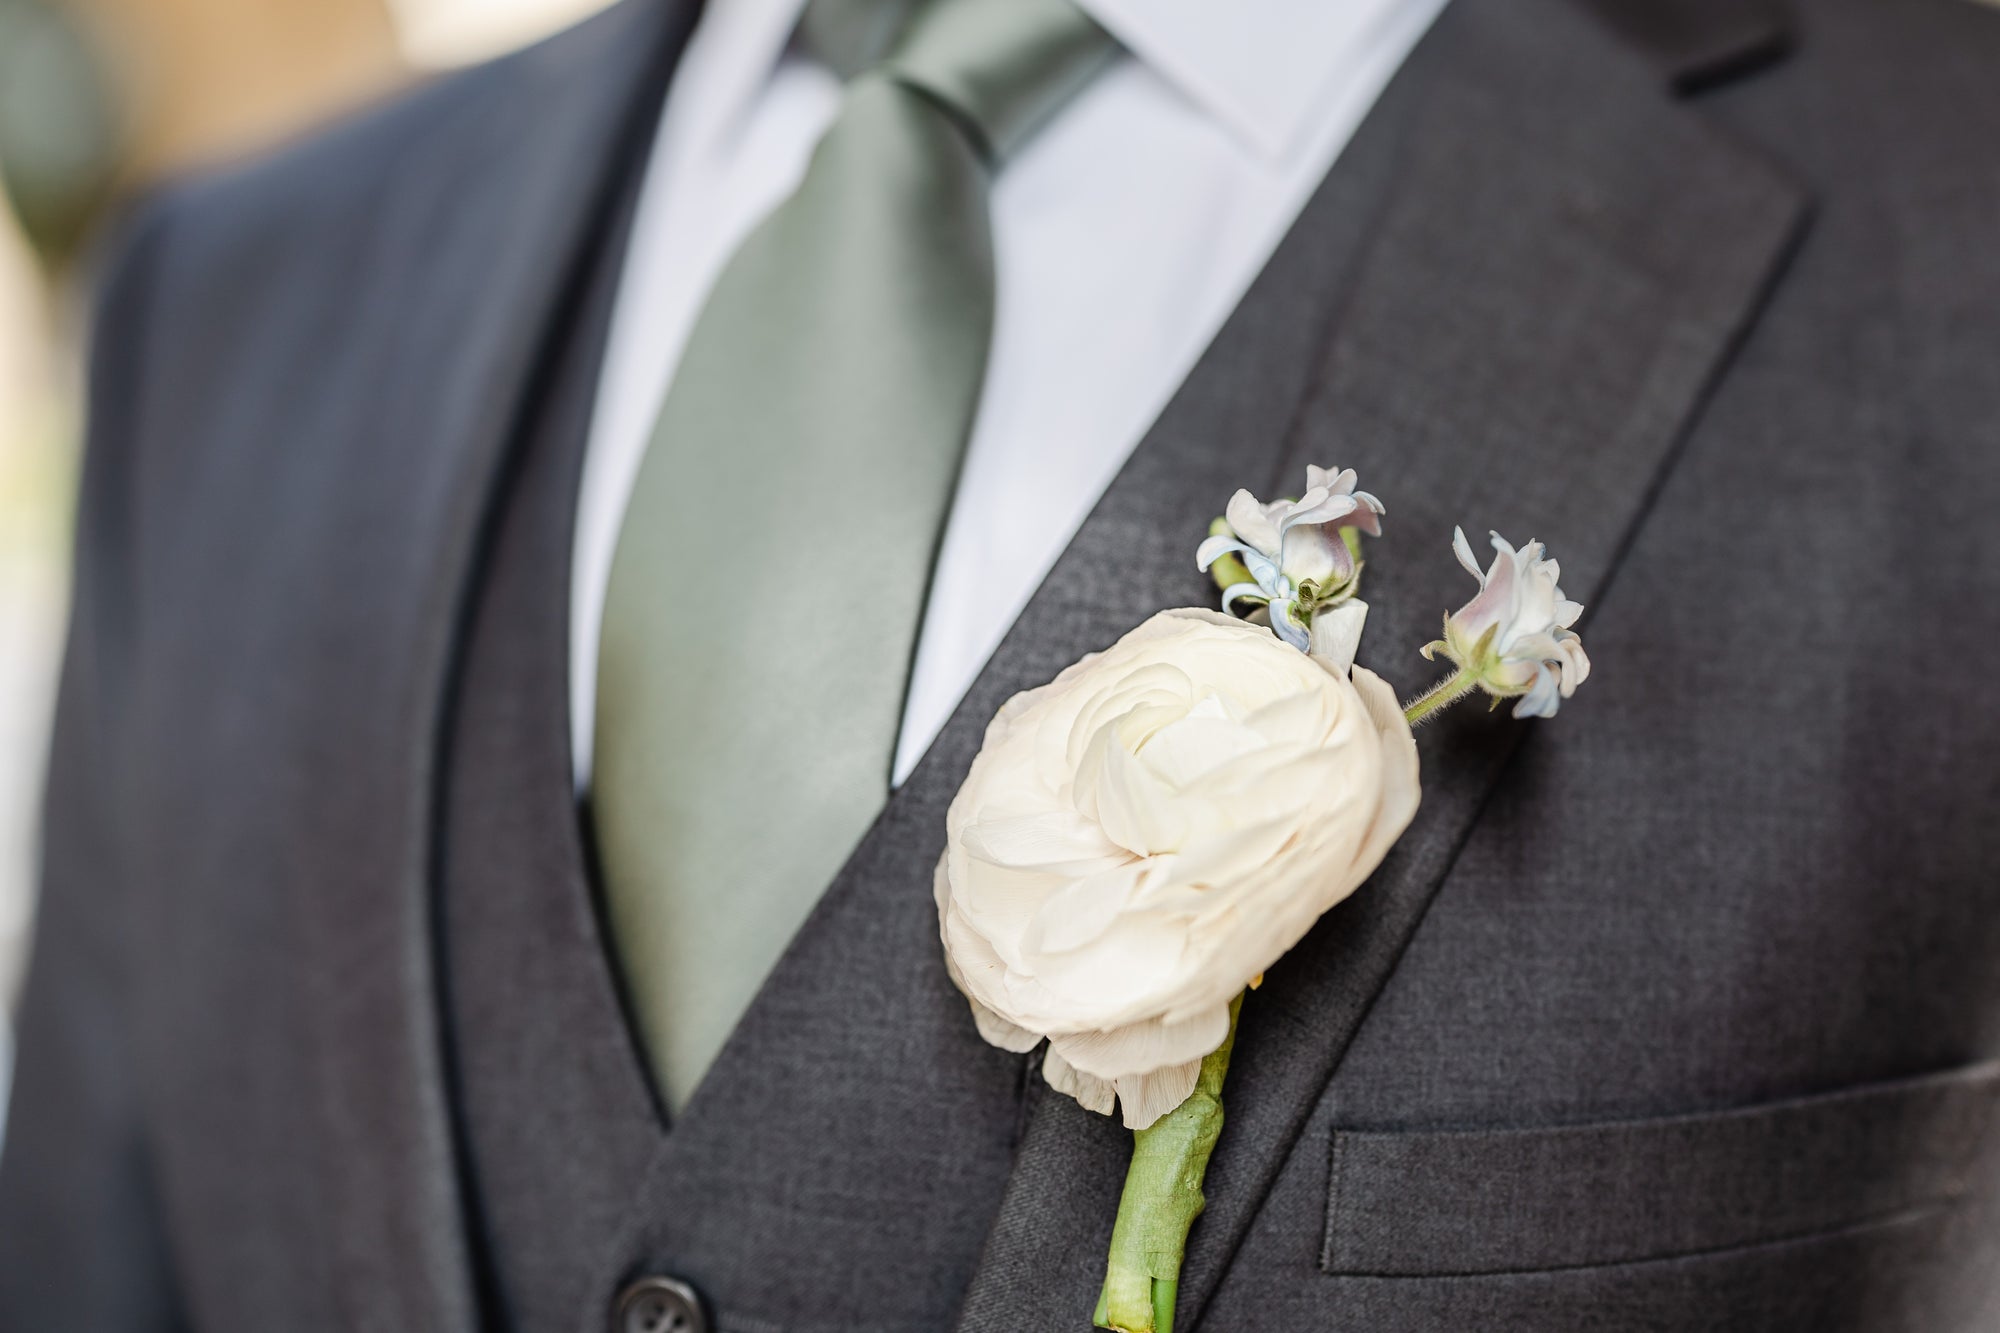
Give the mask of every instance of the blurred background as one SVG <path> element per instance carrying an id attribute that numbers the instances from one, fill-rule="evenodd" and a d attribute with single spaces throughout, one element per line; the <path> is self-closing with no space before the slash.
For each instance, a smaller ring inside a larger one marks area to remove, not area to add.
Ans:
<path id="1" fill-rule="evenodd" d="M 86 310 L 97 244 L 122 203 L 164 176 L 251 154 L 439 70 L 491 57 L 572 23 L 606 0 L 0 0 L 0 369 L 0 1107 L 4 1107 L 7 1014 L 18 991 L 33 906 L 36 810 L 64 618 L 72 487 L 83 424 L 79 401 Z"/>

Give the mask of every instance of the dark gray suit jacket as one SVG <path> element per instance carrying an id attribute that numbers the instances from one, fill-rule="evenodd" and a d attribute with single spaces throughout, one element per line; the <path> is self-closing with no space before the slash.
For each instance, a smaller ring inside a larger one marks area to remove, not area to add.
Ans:
<path id="1" fill-rule="evenodd" d="M 794 944 L 645 1181 L 646 1240 L 578 1279 L 566 1329 L 598 1329 L 615 1279 L 657 1265 L 695 1277 L 727 1329 L 1080 1329 L 1094 1293 L 1129 1140 L 978 1039 L 939 962 L 928 886 L 947 803 L 995 706 L 1163 607 L 1209 600 L 1189 551 L 1234 486 L 1280 491 L 1308 460 L 1353 465 L 1392 501 L 1391 536 L 1370 547 L 1368 663 L 1408 691 L 1430 672 L 1412 653 L 1469 586 L 1445 552 L 1453 523 L 1555 544 L 1597 674 L 1552 724 L 1468 711 L 1422 733 L 1425 807 L 1382 871 L 1318 927 L 1251 1000 L 1180 1303 L 1182 1328 L 1987 1330 L 2000 1326 L 2000 713 L 1993 696 L 2000 605 L 2000 14 L 1957 0 L 1815 0 L 1790 21 L 1724 0 L 1456 0 L 1404 69 L 1256 285 Z M 48 793 L 45 887 L 0 1180 L 0 1326 L 8 1330 L 464 1330 L 505 1324 L 457 1129 L 434 894 L 440 738 L 494 494 L 551 339 L 648 130 L 694 8 L 689 0 L 633 0 L 541 48 L 444 82 L 261 165 L 166 192 L 134 223 L 100 305 L 73 622 Z"/>

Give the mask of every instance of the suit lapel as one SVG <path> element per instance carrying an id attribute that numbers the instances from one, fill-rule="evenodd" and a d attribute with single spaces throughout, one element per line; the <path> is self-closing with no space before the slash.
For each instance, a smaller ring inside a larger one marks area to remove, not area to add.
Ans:
<path id="1" fill-rule="evenodd" d="M 454 654 L 494 487 L 547 345 L 606 216 L 620 170 L 634 166 L 695 5 L 629 1 L 594 21 L 453 85 L 462 113 L 438 118 L 399 163 L 398 183 L 329 250 L 364 255 L 353 298 L 332 302 L 348 323 L 323 339 L 350 352 L 320 374 L 340 412 L 317 429 L 331 432 L 349 487 L 324 489 L 301 520 L 328 533 L 367 534 L 363 548 L 321 535 L 321 548 L 352 551 L 341 580 L 310 599 L 322 660 L 348 658 L 340 689 L 325 694 L 298 746 L 323 758 L 323 784 L 299 837 L 322 852 L 287 867 L 312 953 L 297 966 L 311 997 L 313 1086 L 301 1098 L 321 1118 L 319 1184 L 337 1252 L 331 1256 L 355 1327 L 443 1329 L 472 1327 L 471 1282 L 446 1089 L 431 916 L 439 739 Z"/>
<path id="2" fill-rule="evenodd" d="M 1396 173 L 1289 434 L 1278 476 L 1294 478 L 1308 461 L 1353 466 L 1387 504 L 1386 537 L 1370 544 L 1363 594 L 1372 610 L 1361 658 L 1409 694 L 1435 674 L 1414 653 L 1473 586 L 1447 552 L 1452 527 L 1548 539 L 1563 563 L 1566 591 L 1590 604 L 1608 595 L 1619 556 L 1703 396 L 1772 279 L 1803 214 L 1795 192 L 1667 97 L 1646 64 L 1561 0 L 1457 0 L 1425 39 L 1338 167 L 1393 151 Z M 1249 1000 L 1225 1098 L 1228 1122 L 1205 1183 L 1209 1206 L 1190 1239 L 1179 1304 L 1184 1327 L 1202 1311 L 1320 1093 L 1426 910 L 1526 726 L 1470 706 L 1421 733 L 1425 802 L 1409 832 L 1365 888 L 1323 920 Z M 960 1322 L 962 1332 L 1071 1325 L 1093 1302 L 1129 1150 L 1129 1135 L 1033 1082 L 1025 1135 Z M 1272 478 L 1211 453 L 1200 465 L 1200 503 L 1160 515 L 1175 531 L 1133 540 L 1148 562 L 1184 561 L 1201 516 L 1215 510 L 1229 487 Z M 1090 643 L 1042 623 L 1052 643 L 1036 664 L 1042 676 L 1110 638 L 1112 624 L 1093 624 Z M 1213 427 L 1182 406 L 1146 448 Z M 1159 605 L 1204 598 L 1196 586 L 1150 587 Z M 1287 248 L 1296 255 L 1327 220 L 1309 212 Z M 1557 724 L 1588 726 L 1588 696 Z"/>

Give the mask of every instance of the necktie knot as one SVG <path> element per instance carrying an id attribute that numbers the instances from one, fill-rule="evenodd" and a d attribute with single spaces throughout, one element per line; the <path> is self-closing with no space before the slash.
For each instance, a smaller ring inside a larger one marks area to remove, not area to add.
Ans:
<path id="1" fill-rule="evenodd" d="M 989 161 L 1002 160 L 1087 81 L 1117 49 L 1116 41 L 1070 0 L 849 0 L 815 0 L 804 20 L 805 39 L 842 74 L 852 73 L 884 49 L 872 72 L 916 90 L 943 106 L 974 138 Z"/>

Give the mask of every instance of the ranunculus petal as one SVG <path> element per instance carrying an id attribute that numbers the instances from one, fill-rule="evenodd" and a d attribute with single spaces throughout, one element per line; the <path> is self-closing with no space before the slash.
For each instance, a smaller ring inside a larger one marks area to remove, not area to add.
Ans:
<path id="1" fill-rule="evenodd" d="M 1218 833 L 1175 859 L 1172 882 L 1197 886 L 1202 889 L 1227 891 L 1231 872 L 1267 861 L 1297 830 L 1294 816 L 1273 818 L 1259 824 L 1239 825 Z"/>
<path id="2" fill-rule="evenodd" d="M 1053 1090 L 1072 1097 L 1084 1108 L 1103 1115 L 1111 1115 L 1117 1099 L 1116 1089 L 1111 1082 L 1076 1070 L 1053 1047 L 1044 1054 L 1043 1077 Z"/>
<path id="3" fill-rule="evenodd" d="M 1107 838 L 1139 856 L 1179 849 L 1182 829 L 1169 784 L 1162 781 L 1116 740 L 1104 744 L 1096 789 L 1097 814 Z"/>
<path id="4" fill-rule="evenodd" d="M 1196 1059 L 1179 1065 L 1169 1066 L 1144 1074 L 1125 1076 L 1113 1081 L 1125 1126 L 1135 1131 L 1149 1128 L 1163 1116 L 1181 1105 L 1192 1094 L 1198 1081 L 1201 1059 Z"/>
<path id="5" fill-rule="evenodd" d="M 1224 762 L 1267 748 L 1269 743 L 1253 728 L 1229 719 L 1189 714 L 1154 733 L 1139 751 L 1137 756 L 1143 765 L 1168 786 L 1182 790 Z"/>
<path id="6" fill-rule="evenodd" d="M 961 927 L 976 932 L 996 946 L 1015 946 L 1045 901 L 1074 877 L 1061 871 L 1000 865 L 967 855 L 955 871 L 957 887 L 961 890 L 953 905 Z"/>
<path id="7" fill-rule="evenodd" d="M 1041 1039 L 1040 1035 L 1011 1023 L 977 1000 L 967 997 L 978 1031 L 984 1040 L 995 1047 L 1017 1053 L 1023 1053 L 1032 1049 Z"/>
<path id="8" fill-rule="evenodd" d="M 965 846 L 971 854 L 996 865 L 1073 874 L 1089 874 L 1103 868 L 1104 861 L 1123 859 L 1125 852 L 1105 836 L 1101 826 L 1071 810 L 1051 809 L 1018 816 L 983 820 L 965 832 Z"/>
<path id="9" fill-rule="evenodd" d="M 941 858 L 934 876 L 934 892 L 941 914 L 941 932 L 945 939 L 945 960 L 949 977 L 967 1000 L 982 1039 L 999 1048 L 1016 1052 L 1031 1050 L 1041 1036 L 1004 1018 L 973 995 L 959 961 L 959 954 L 968 950 L 954 948 L 950 929 L 949 879 L 945 857 Z M 997 966 L 998 958 L 975 943 L 971 952 L 981 953 L 980 961 L 989 966 Z"/>
<path id="10" fill-rule="evenodd" d="M 1416 743 L 1393 687 L 1366 668 L 1354 666 L 1351 676 L 1381 742 L 1380 796 L 1374 820 L 1354 862 L 1363 880 L 1372 873 L 1415 816 L 1421 800 L 1420 767 Z"/>
<path id="11" fill-rule="evenodd" d="M 1067 953 L 1094 942 L 1129 906 L 1148 862 L 1134 858 L 1113 867 L 1066 883 L 1045 899 L 1023 942 L 1033 952 Z"/>
<path id="12" fill-rule="evenodd" d="M 1218 1048 L 1228 1033 L 1228 1007 L 1226 1002 L 1181 1023 L 1169 1023 L 1153 1018 L 1108 1031 L 1090 1031 L 1052 1036 L 1051 1043 L 1076 1068 L 1106 1078 L 1118 1078 L 1190 1060 L 1198 1060 Z"/>
<path id="13" fill-rule="evenodd" d="M 1183 671 L 1167 663 L 1151 663 L 1122 675 L 1112 687 L 1095 690 L 1076 700 L 1066 728 L 1050 728 L 1064 733 L 1061 737 L 1065 772 L 1072 775 L 1084 766 L 1088 749 L 1100 741 L 1100 734 L 1123 723 L 1148 722 L 1156 729 L 1184 713 L 1193 700 L 1194 686 Z"/>

